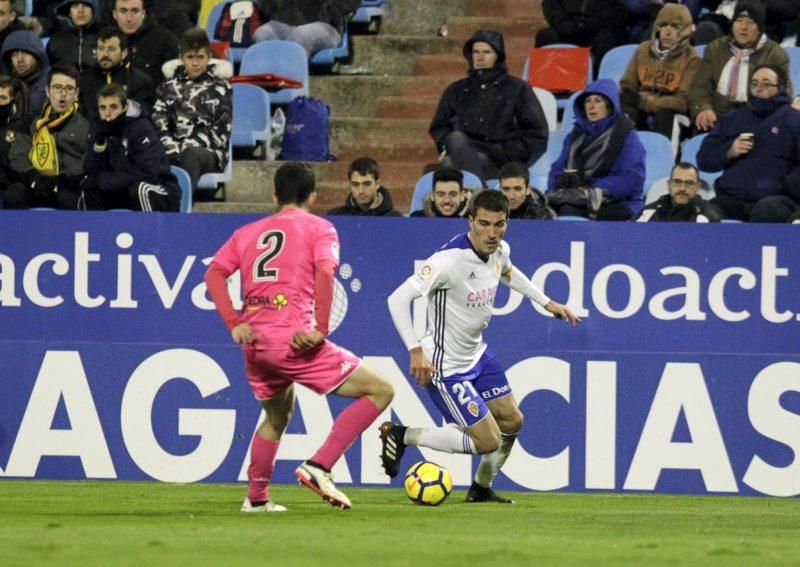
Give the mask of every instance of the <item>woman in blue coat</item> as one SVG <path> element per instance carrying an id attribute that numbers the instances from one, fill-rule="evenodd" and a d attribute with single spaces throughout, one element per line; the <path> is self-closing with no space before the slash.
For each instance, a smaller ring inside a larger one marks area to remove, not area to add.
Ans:
<path id="1" fill-rule="evenodd" d="M 608 79 L 600 79 L 591 83 L 574 102 L 575 124 L 570 134 L 566 137 L 561 153 L 551 166 L 548 181 L 550 203 L 560 216 L 569 215 L 606 220 L 629 220 L 643 208 L 643 186 L 645 178 L 645 150 L 640 141 L 633 124 L 627 117 L 621 114 L 617 83 Z M 572 191 L 579 188 L 588 188 L 586 192 Z M 585 194 L 586 198 L 574 198 Z"/>

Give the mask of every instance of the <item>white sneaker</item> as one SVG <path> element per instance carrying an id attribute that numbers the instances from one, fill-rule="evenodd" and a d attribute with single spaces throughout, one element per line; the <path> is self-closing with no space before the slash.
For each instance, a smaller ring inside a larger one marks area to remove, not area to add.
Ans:
<path id="1" fill-rule="evenodd" d="M 348 497 L 336 488 L 331 473 L 303 462 L 294 472 L 299 482 L 304 485 L 313 490 L 332 505 L 344 509 L 351 509 L 351 503 Z"/>
<path id="2" fill-rule="evenodd" d="M 253 506 L 246 496 L 241 508 L 241 512 L 250 513 L 280 512 L 284 512 L 288 509 L 281 505 L 275 503 L 270 500 L 264 504 L 259 506 Z"/>

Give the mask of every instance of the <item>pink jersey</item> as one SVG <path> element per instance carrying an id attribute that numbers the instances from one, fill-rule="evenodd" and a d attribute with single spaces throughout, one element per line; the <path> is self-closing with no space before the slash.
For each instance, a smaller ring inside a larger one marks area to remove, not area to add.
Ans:
<path id="1" fill-rule="evenodd" d="M 243 320 L 252 326 L 256 333 L 266 331 L 270 334 L 290 334 L 298 330 L 313 330 L 315 289 L 314 282 L 315 264 L 326 259 L 339 266 L 339 240 L 334 226 L 323 218 L 295 208 L 286 208 L 276 214 L 239 228 L 215 255 L 214 262 L 232 271 L 240 270 L 243 294 Z"/>

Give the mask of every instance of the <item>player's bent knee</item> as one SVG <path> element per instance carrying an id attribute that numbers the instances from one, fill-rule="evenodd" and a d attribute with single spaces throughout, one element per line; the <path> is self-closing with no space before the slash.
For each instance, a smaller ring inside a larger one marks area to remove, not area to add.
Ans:
<path id="1" fill-rule="evenodd" d="M 502 433 L 514 435 L 518 433 L 522 428 L 524 421 L 524 416 L 518 409 L 506 419 L 499 423 Z"/>
<path id="2" fill-rule="evenodd" d="M 485 454 L 494 452 L 499 448 L 501 441 L 499 433 L 496 435 L 492 435 L 485 438 L 474 438 L 472 439 L 478 454 Z"/>

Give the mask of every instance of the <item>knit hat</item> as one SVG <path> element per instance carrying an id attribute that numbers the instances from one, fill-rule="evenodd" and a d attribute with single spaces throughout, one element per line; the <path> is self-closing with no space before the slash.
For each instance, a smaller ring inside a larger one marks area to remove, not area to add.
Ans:
<path id="1" fill-rule="evenodd" d="M 746 0 L 737 2 L 734 11 L 732 21 L 734 21 L 741 16 L 746 16 L 753 20 L 757 25 L 761 33 L 763 33 L 765 29 L 765 9 L 763 4 L 758 0 Z"/>

